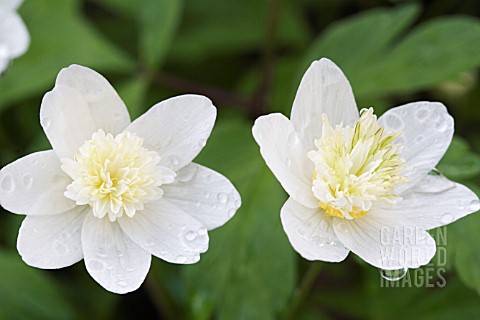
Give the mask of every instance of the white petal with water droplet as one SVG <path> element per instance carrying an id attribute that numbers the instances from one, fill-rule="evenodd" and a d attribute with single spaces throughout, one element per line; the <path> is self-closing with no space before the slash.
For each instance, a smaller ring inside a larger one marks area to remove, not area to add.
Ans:
<path id="1" fill-rule="evenodd" d="M 310 260 L 319 260 L 333 262 L 339 262 L 344 260 L 347 256 L 349 251 L 338 239 L 334 232 L 332 225 L 332 218 L 325 215 L 320 208 L 314 209 L 304 207 L 293 199 L 289 198 L 282 208 L 281 213 L 281 218 L 284 229 L 294 249 L 304 258 Z"/>
<path id="2" fill-rule="evenodd" d="M 297 92 L 292 109 L 291 116 L 292 124 L 308 151 L 315 148 L 314 139 L 319 138 L 322 132 L 322 121 L 321 116 L 324 112 L 328 117 L 331 125 L 334 126 L 343 122 L 344 125 L 352 125 L 359 117 L 359 115 L 351 87 L 347 79 L 343 73 L 333 62 L 325 58 L 318 61 L 314 61 L 308 69 L 303 77 Z"/>
<path id="3" fill-rule="evenodd" d="M 260 151 L 265 161 L 270 169 L 286 191 L 291 197 L 305 206 L 313 208 L 318 207 L 318 202 L 315 198 L 312 191 L 312 183 L 314 168 L 313 162 L 308 159 L 306 150 L 301 142 L 297 139 L 293 139 L 296 135 L 290 122 L 286 117 L 280 114 L 271 114 L 269 115 L 260 117 L 256 120 L 252 130 L 254 138 L 260 147 Z"/>
<path id="4" fill-rule="evenodd" d="M 106 132 L 115 135 L 122 132 L 130 123 L 130 117 L 127 109 L 124 103 L 110 83 L 101 75 L 95 71 L 86 67 L 76 65 L 72 65 L 61 70 L 56 79 L 56 86 L 65 86 L 75 90 L 80 93 L 83 98 L 86 102 L 91 116 L 97 130 L 102 129 Z"/>
<path id="5" fill-rule="evenodd" d="M 348 249 L 370 264 L 381 269 L 390 270 L 405 268 L 417 268 L 428 263 L 434 255 L 436 250 L 435 241 L 424 229 L 410 225 L 404 221 L 400 215 L 386 215 L 381 212 L 375 212 L 373 211 L 360 218 L 352 220 L 333 218 L 333 227 L 339 239 Z"/>
<path id="6" fill-rule="evenodd" d="M 240 195 L 230 181 L 222 175 L 212 170 L 197 164 L 191 163 L 178 172 L 179 176 L 184 177 L 184 179 L 169 185 L 162 186 L 164 193 L 163 197 L 199 221 L 210 230 L 219 227 L 231 219 L 241 204 Z M 184 172 L 191 173 L 193 170 L 194 174 L 190 175 L 184 174 Z"/>
<path id="7" fill-rule="evenodd" d="M 146 204 L 144 210 L 137 213 L 133 219 L 126 217 L 118 218 L 118 222 L 126 234 L 136 243 L 145 250 L 158 257 L 171 263 L 188 264 L 198 262 L 200 258 L 199 254 L 205 252 L 208 248 L 208 242 L 209 240 L 206 227 L 198 221 L 165 199 L 161 199 L 152 203 Z"/>
<path id="8" fill-rule="evenodd" d="M 402 130 L 403 134 L 401 138 L 404 146 L 400 156 L 405 159 L 407 169 L 405 174 L 409 182 L 397 187 L 397 192 L 401 193 L 414 185 L 424 178 L 438 163 L 450 145 L 453 136 L 454 128 L 454 122 L 452 117 L 448 113 L 446 108 L 442 103 L 434 102 L 414 102 L 388 110 L 378 120 L 381 125 L 394 130 Z"/>
<path id="9" fill-rule="evenodd" d="M 46 135 L 54 150 L 60 158 L 72 158 L 78 151 L 80 147 L 86 141 L 91 139 L 93 133 L 99 129 L 96 123 L 88 104 L 79 91 L 63 85 L 56 85 L 53 90 L 47 93 L 43 98 L 40 113 L 40 121 Z"/>
<path id="10" fill-rule="evenodd" d="M 77 207 L 65 213 L 53 216 L 27 216 L 24 220 L 20 229 L 17 241 L 17 248 L 22 258 L 28 265 L 39 268 L 48 269 L 55 269 L 69 266 L 79 261 L 83 258 L 81 239 L 81 228 L 86 214 L 91 214 L 87 208 L 83 206 Z"/>
<path id="11" fill-rule="evenodd" d="M 82 229 L 82 244 L 86 268 L 89 273 L 98 283 L 111 292 L 123 294 L 136 290 L 143 282 L 149 270 L 151 261 L 151 255 L 141 248 L 125 235 L 117 222 L 112 223 L 107 219 L 99 219 L 93 216 L 93 214 L 88 214 L 85 219 Z"/>
<path id="12" fill-rule="evenodd" d="M 171 98 L 163 101 L 157 104 L 144 114 L 133 122 L 126 130 L 136 133 L 140 137 L 144 139 L 144 147 L 158 152 L 162 157 L 161 164 L 176 171 L 189 163 L 196 157 L 203 147 L 210 134 L 214 124 L 216 116 L 216 109 L 208 98 L 198 95 L 189 94 Z"/>
<path id="13" fill-rule="evenodd" d="M 53 150 L 48 150 L 31 154 L 19 159 L 3 168 L 0 172 L 0 203 L 5 209 L 17 214 L 36 215 L 53 215 L 63 213 L 75 207 L 75 203 L 71 200 L 66 198 L 64 194 L 66 187 L 72 181 L 60 168 L 61 164 L 57 156 Z"/>
<path id="14" fill-rule="evenodd" d="M 428 230 L 448 224 L 480 209 L 480 203 L 476 194 L 466 187 L 460 184 L 453 182 L 442 176 L 428 176 L 402 196 L 402 200 L 395 204 L 393 207 L 384 209 L 386 214 L 403 216 L 408 223 Z M 442 189 L 441 186 L 444 186 L 443 191 L 438 192 L 437 190 Z M 429 189 L 434 192 L 428 192 Z"/>

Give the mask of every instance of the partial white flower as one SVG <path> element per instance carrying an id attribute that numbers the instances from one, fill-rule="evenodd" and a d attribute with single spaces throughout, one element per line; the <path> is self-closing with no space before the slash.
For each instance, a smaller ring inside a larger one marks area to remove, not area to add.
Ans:
<path id="1" fill-rule="evenodd" d="M 30 43 L 30 37 L 27 29 L 21 18 L 16 11 L 23 1 L 24 0 L 0 0 L 0 74 L 7 68 L 10 60 L 20 56 L 25 53 Z"/>
<path id="2" fill-rule="evenodd" d="M 160 102 L 143 115 L 131 123 L 128 112 L 123 102 L 105 78 L 90 69 L 75 64 L 59 72 L 54 89 L 43 97 L 40 114 L 41 123 L 53 149 L 30 154 L 4 167 L 0 172 L 0 204 L 11 212 L 27 215 L 21 226 L 17 243 L 17 249 L 26 263 L 37 268 L 52 269 L 66 267 L 84 259 L 87 270 L 96 281 L 108 290 L 117 293 L 125 293 L 137 289 L 143 282 L 150 268 L 151 254 L 171 263 L 190 264 L 199 261 L 199 255 L 208 249 L 208 231 L 223 225 L 233 216 L 240 205 L 240 196 L 228 179 L 216 172 L 192 162 L 204 146 L 212 130 L 216 116 L 216 109 L 208 98 L 196 95 L 183 95 Z"/>
<path id="3" fill-rule="evenodd" d="M 253 128 L 253 135 L 267 164 L 290 196 L 281 211 L 282 224 L 294 249 L 306 259 L 340 262 L 352 251 L 368 263 L 383 269 L 415 268 L 428 263 L 436 252 L 435 242 L 427 230 L 448 224 L 480 208 L 478 197 L 471 190 L 438 174 L 434 169 L 450 144 L 454 129 L 454 121 L 443 104 L 432 102 L 417 102 L 390 109 L 378 119 L 371 108 L 358 111 L 350 85 L 343 73 L 333 62 L 325 58 L 312 63 L 302 80 L 295 99 L 290 120 L 281 114 L 270 114 L 257 119 Z"/>

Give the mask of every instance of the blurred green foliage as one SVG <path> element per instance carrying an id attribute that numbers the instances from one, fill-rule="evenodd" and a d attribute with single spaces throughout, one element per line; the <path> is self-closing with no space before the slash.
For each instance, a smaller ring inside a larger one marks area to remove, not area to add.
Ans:
<path id="1" fill-rule="evenodd" d="M 91 67 L 107 77 L 125 100 L 134 119 L 155 103 L 170 96 L 188 92 L 208 95 L 219 108 L 219 118 L 210 140 L 196 161 L 228 176 L 241 193 L 243 205 L 234 218 L 222 228 L 211 232 L 210 248 L 197 265 L 178 266 L 155 260 L 147 282 L 135 293 L 121 297 L 107 292 L 90 279 L 81 263 L 65 270 L 49 272 L 28 267 L 20 259 L 14 247 L 21 217 L 3 212 L 0 218 L 0 319 L 129 319 L 133 318 L 212 319 L 277 319 L 291 311 L 295 319 L 402 319 L 413 316 L 420 319 L 456 319 L 477 317 L 480 311 L 480 250 L 475 247 L 480 240 L 480 215 L 474 214 L 448 226 L 446 286 L 442 288 L 415 287 L 415 283 L 401 287 L 382 288 L 378 271 L 351 255 L 341 264 L 321 263 L 321 270 L 309 295 L 300 300 L 298 288 L 312 263 L 301 259 L 290 246 L 280 224 L 279 211 L 287 196 L 261 159 L 250 132 L 253 118 L 276 110 L 288 115 L 301 76 L 311 62 L 325 56 L 336 62 L 350 79 L 360 107 L 374 106 L 378 114 L 393 106 L 416 100 L 439 100 L 445 102 L 456 120 L 457 135 L 438 168 L 447 176 L 480 192 L 480 108 L 480 84 L 477 80 L 480 55 L 480 6 L 477 1 L 407 1 L 221 0 L 26 0 L 19 11 L 30 31 L 32 42 L 28 53 L 13 61 L 10 67 L 0 78 L 0 166 L 4 165 L 23 155 L 50 147 L 39 125 L 38 113 L 43 94 L 53 87 L 55 78 L 60 69 L 74 63 Z M 410 270 L 409 277 L 417 276 L 424 269 Z"/>

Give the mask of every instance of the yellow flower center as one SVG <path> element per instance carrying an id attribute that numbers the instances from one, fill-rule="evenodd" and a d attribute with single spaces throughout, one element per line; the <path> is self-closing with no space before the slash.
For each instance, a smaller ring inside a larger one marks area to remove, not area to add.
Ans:
<path id="1" fill-rule="evenodd" d="M 102 129 L 92 134 L 92 139 L 83 144 L 73 159 L 66 158 L 62 159 L 62 168 L 74 181 L 68 186 L 64 196 L 75 201 L 77 205 L 91 205 L 94 216 L 101 218 L 107 216 L 113 222 L 124 213 L 129 217 L 133 217 L 137 210 L 143 210 L 143 203 L 161 198 L 163 194 L 160 185 L 174 182 L 175 174 L 172 170 L 159 165 L 160 157 L 157 152 L 149 150 L 143 147 L 143 139 L 130 132 L 124 132 L 114 137 L 110 134 L 106 134 Z"/>
<path id="2" fill-rule="evenodd" d="M 333 217 L 350 219 L 359 218 L 367 214 L 375 203 L 396 203 L 395 187 L 399 184 L 406 182 L 406 177 L 402 176 L 406 162 L 400 157 L 401 144 L 393 142 L 401 136 L 402 132 L 389 131 L 379 125 L 376 117 L 373 113 L 373 108 L 361 110 L 359 119 L 354 128 L 340 124 L 334 128 L 330 125 L 326 114 L 322 116 L 323 125 L 321 138 L 314 141 L 318 150 L 313 150 L 308 153 L 308 157 L 315 163 L 312 192 L 319 201 L 319 207 L 325 210 L 325 214 Z"/>

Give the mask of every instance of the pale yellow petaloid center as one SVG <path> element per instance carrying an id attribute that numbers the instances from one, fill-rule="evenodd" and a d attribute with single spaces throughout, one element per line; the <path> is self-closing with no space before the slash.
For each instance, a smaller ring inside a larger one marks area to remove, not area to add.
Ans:
<path id="1" fill-rule="evenodd" d="M 406 162 L 400 157 L 401 145 L 395 142 L 403 133 L 389 131 L 378 124 L 377 119 L 372 108 L 362 110 L 360 117 L 354 128 L 341 124 L 333 128 L 329 123 L 327 116 L 323 114 L 322 138 L 314 140 L 317 150 L 309 151 L 308 156 L 315 164 L 312 189 L 315 196 L 319 201 L 319 206 L 324 209 L 326 214 L 330 216 L 349 219 L 363 217 L 376 203 L 396 203 L 395 187 L 399 184 L 406 182 L 406 177 L 402 176 Z"/>
<path id="2" fill-rule="evenodd" d="M 102 129 L 92 134 L 92 139 L 83 144 L 73 159 L 66 158 L 62 159 L 62 168 L 74 181 L 68 186 L 64 196 L 76 201 L 76 205 L 90 205 L 95 217 L 102 218 L 108 215 L 109 221 L 114 221 L 124 213 L 129 217 L 133 217 L 137 210 L 143 210 L 144 203 L 161 198 L 163 194 L 160 185 L 174 182 L 175 174 L 172 170 L 160 165 L 160 157 L 157 152 L 149 150 L 143 147 L 143 139 L 130 132 L 121 133 L 114 137 L 110 134 L 106 134 Z"/>

